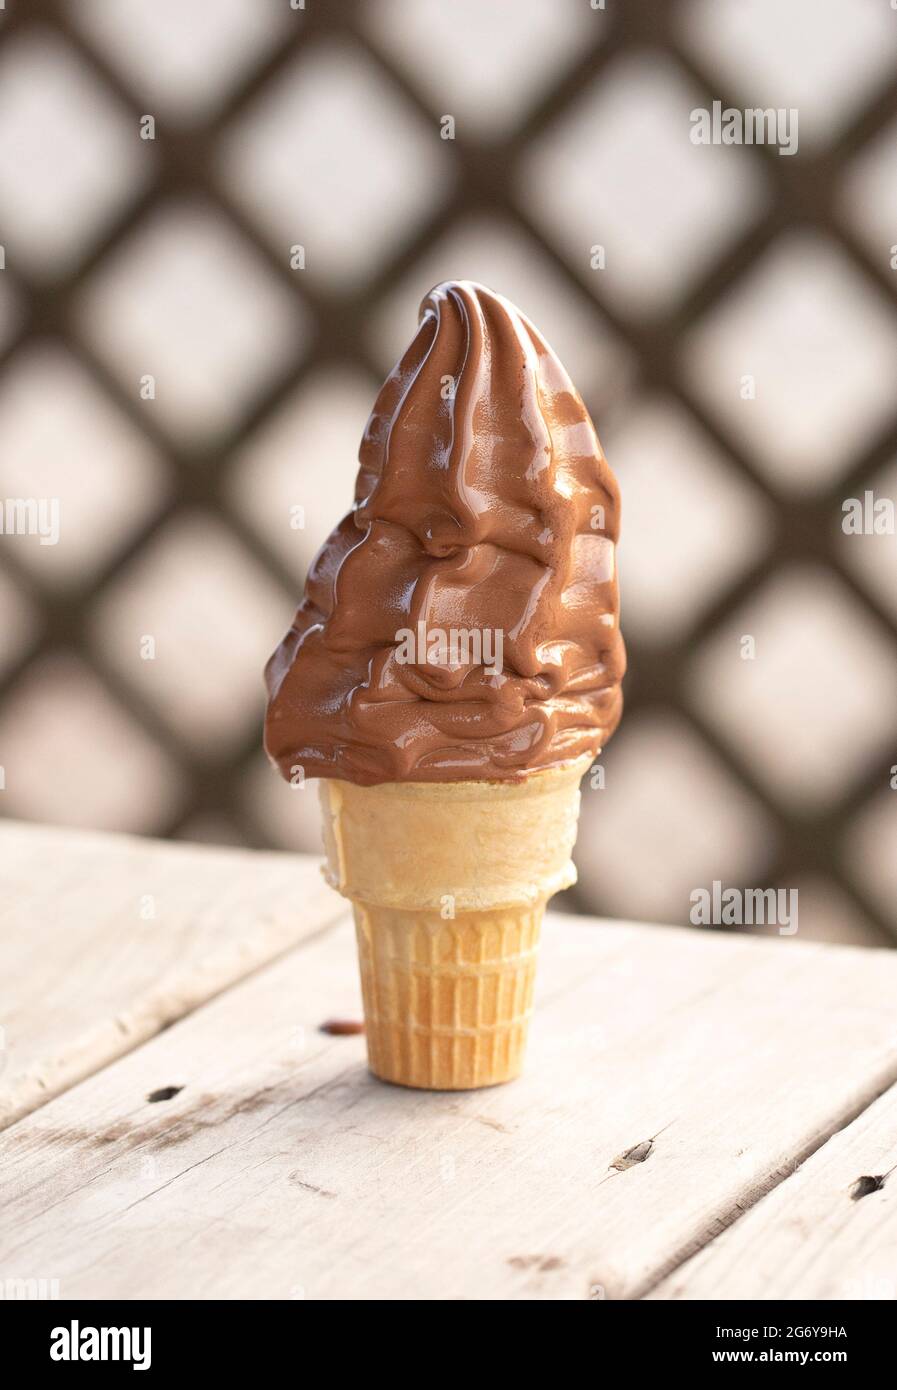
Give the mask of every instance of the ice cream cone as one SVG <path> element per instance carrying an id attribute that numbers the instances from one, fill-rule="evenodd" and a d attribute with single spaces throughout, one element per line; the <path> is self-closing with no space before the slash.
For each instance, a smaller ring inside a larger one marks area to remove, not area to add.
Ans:
<path id="1" fill-rule="evenodd" d="M 575 841 L 580 777 L 617 727 L 626 654 L 620 632 L 616 552 L 620 515 L 619 490 L 584 403 L 553 350 L 526 316 L 501 295 L 472 281 L 445 281 L 424 297 L 414 338 L 379 392 L 362 438 L 354 499 L 309 568 L 304 595 L 288 631 L 267 665 L 266 751 L 287 780 L 321 778 L 329 881 L 354 904 L 371 1066 L 378 1076 L 410 1086 L 459 1089 L 506 1081 L 520 1071 L 531 1005 L 538 938 L 546 900 L 576 879 L 570 856 Z"/>
<path id="2" fill-rule="evenodd" d="M 327 880 L 354 904 L 370 1068 L 380 1078 L 403 1085 L 434 1089 L 468 1089 L 511 1080 L 521 1071 L 532 1002 L 539 934 L 546 900 L 576 880 L 571 854 L 575 839 L 580 799 L 579 784 L 591 757 L 530 773 L 519 782 L 390 783 L 367 787 L 344 781 L 321 781 Z"/>

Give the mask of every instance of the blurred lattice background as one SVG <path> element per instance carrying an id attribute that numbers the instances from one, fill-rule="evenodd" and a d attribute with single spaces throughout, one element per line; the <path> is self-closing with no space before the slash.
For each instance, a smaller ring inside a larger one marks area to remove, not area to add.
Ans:
<path id="1" fill-rule="evenodd" d="M 604 758 L 607 787 L 585 797 L 577 906 L 628 916 L 685 920 L 690 890 L 712 883 L 800 888 L 801 934 L 880 943 L 897 935 L 897 739 L 897 541 L 842 533 L 844 498 L 897 495 L 897 210 L 897 12 L 886 0 L 605 0 L 334 0 L 70 0 L 6 0 L 0 33 L 0 497 L 59 497 L 63 532 L 55 548 L 21 536 L 0 537 L 0 804 L 7 815 L 174 836 L 313 848 L 317 842 L 316 799 L 283 788 L 260 755 L 261 664 L 289 621 L 310 556 L 350 500 L 359 437 L 377 385 L 411 334 L 421 294 L 446 276 L 482 279 L 520 303 L 558 349 L 591 407 L 624 491 L 622 578 L 631 668 L 625 724 Z M 692 146 L 688 112 L 718 99 L 725 105 L 799 108 L 800 152 Z M 756 638 L 756 660 L 741 660 L 741 635 Z M 455 140 L 439 138 L 443 115 L 455 117 Z M 756 400 L 741 399 L 743 376 L 756 379 Z M 140 659 L 145 635 L 156 640 L 156 660 Z M 139 138 L 145 115 L 155 118 L 155 140 Z M 605 247 L 606 268 L 592 269 L 593 246 Z"/>

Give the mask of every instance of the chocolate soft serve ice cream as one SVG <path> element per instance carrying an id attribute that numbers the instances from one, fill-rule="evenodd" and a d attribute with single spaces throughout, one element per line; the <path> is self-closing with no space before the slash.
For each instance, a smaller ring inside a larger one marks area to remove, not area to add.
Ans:
<path id="1" fill-rule="evenodd" d="M 598 752 L 619 721 L 624 664 L 615 560 L 619 520 L 619 493 L 586 408 L 555 354 L 528 320 L 503 297 L 472 282 L 446 282 L 423 300 L 417 336 L 380 391 L 363 436 L 354 505 L 325 543 L 311 569 L 294 625 L 269 663 L 266 747 L 285 776 L 337 777 L 365 785 L 394 781 L 514 780 L 530 771 Z"/>
<path id="2" fill-rule="evenodd" d="M 354 505 L 315 558 L 293 626 L 268 664 L 267 751 L 293 785 L 320 778 L 327 880 L 354 904 L 370 1068 L 383 1079 L 426 1088 L 457 1089 L 508 1081 L 520 1071 L 531 1007 L 539 930 L 547 899 L 576 880 L 572 859 L 583 775 L 619 721 L 624 664 L 615 563 L 619 494 L 586 409 L 557 358 L 527 319 L 503 297 L 471 282 L 446 282 L 423 301 L 417 335 L 378 395 L 362 441 Z"/>

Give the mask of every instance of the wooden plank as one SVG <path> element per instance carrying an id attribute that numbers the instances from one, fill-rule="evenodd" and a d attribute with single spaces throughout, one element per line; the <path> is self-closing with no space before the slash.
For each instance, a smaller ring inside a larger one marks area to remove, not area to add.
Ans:
<path id="1" fill-rule="evenodd" d="M 897 1078 L 893 1007 L 897 960 L 892 954 L 552 918 L 546 928 L 529 1062 L 521 1081 L 484 1092 L 430 1094 L 382 1085 L 364 1067 L 362 1037 L 324 1037 L 321 1020 L 360 1009 L 351 926 L 342 922 L 0 1135 L 0 1185 L 12 1195 L 0 1218 L 0 1278 L 56 1277 L 63 1297 L 448 1299 L 638 1297 L 689 1256 Z M 169 1102 L 147 1103 L 147 1094 L 173 1084 L 184 1088 Z"/>
<path id="2" fill-rule="evenodd" d="M 848 1126 L 833 1136 L 796 1171 L 718 1238 L 659 1285 L 649 1297 L 669 1300 L 712 1299 L 897 1300 L 897 1089 L 892 1088 Z"/>
<path id="3" fill-rule="evenodd" d="M 275 853 L 258 854 L 8 823 L 0 826 L 0 1129 L 143 1041 L 322 926 L 345 906 L 324 883 L 315 858 Z"/>

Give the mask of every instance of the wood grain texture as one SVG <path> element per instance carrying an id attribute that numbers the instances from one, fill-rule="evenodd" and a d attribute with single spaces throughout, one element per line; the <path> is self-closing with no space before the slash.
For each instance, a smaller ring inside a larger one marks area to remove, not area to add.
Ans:
<path id="1" fill-rule="evenodd" d="M 359 1005 L 354 940 L 344 920 L 0 1135 L 0 1183 L 9 1200 L 0 1219 L 0 1277 L 59 1279 L 62 1297 L 393 1299 L 563 1299 L 639 1297 L 713 1237 L 897 1078 L 893 1005 L 897 960 L 892 955 L 548 916 L 527 1068 L 518 1083 L 473 1093 L 424 1093 L 379 1084 L 365 1069 L 363 1037 L 322 1035 L 322 1020 L 356 1015 Z M 183 1088 L 171 1101 L 148 1103 L 147 1094 L 174 1084 Z"/>
<path id="2" fill-rule="evenodd" d="M 834 1136 L 738 1222 L 659 1285 L 650 1297 L 661 1299 L 732 1299 L 897 1300 L 897 1089 L 891 1088 L 858 1118 Z"/>
<path id="3" fill-rule="evenodd" d="M 343 901 L 323 883 L 316 858 L 156 842 L 5 822 L 0 824 L 0 1107 L 0 1129 L 129 1050 L 314 931 L 343 910 Z"/>

